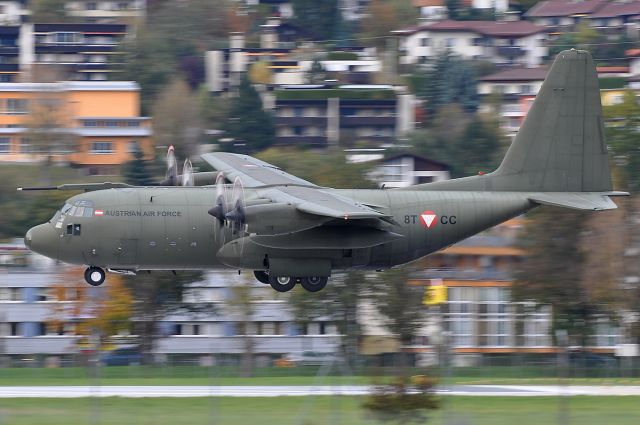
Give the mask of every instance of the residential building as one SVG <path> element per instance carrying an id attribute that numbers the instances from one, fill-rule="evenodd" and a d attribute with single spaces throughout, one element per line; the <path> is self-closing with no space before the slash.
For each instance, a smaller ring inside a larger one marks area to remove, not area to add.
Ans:
<path id="1" fill-rule="evenodd" d="M 14 1 L 0 1 L 0 25 L 7 26 L 18 26 L 25 21 L 30 14 L 30 12 L 27 8 L 28 0 L 18 0 Z"/>
<path id="2" fill-rule="evenodd" d="M 29 74 L 25 81 L 46 79 L 50 81 L 71 80 L 99 81 L 109 79 L 109 75 L 117 71 L 118 59 L 117 47 L 127 34 L 127 26 L 122 24 L 74 24 L 70 23 L 54 24 L 37 23 L 23 25 L 21 31 L 20 60 L 22 71 Z"/>
<path id="3" fill-rule="evenodd" d="M 248 324 L 249 336 L 242 335 L 240 329 L 244 322 L 232 306 L 234 294 L 232 286 L 245 284 L 246 276 L 238 276 L 235 271 L 206 273 L 203 280 L 190 285 L 182 300 L 184 304 L 208 303 L 215 307 L 205 314 L 174 313 L 164 318 L 160 325 L 163 337 L 158 340 L 154 354 L 161 358 L 173 354 L 187 355 L 193 358 L 226 355 L 238 355 L 244 351 L 246 338 L 252 338 L 256 356 L 267 361 L 287 354 L 311 351 L 327 353 L 337 351 L 340 341 L 336 326 L 328 320 L 321 318 L 312 319 L 305 328 L 296 324 L 286 298 L 250 277 L 251 305 L 251 316 Z M 86 288 L 82 275 L 82 270 L 76 267 L 62 265 L 28 251 L 21 242 L 0 244 L 0 354 L 19 359 L 26 355 L 46 355 L 58 358 L 68 358 L 80 351 L 84 339 L 76 334 L 79 317 L 69 312 L 77 310 L 69 306 L 79 301 L 60 301 L 54 287 L 69 286 L 68 292 L 72 294 L 77 287 Z M 135 343 L 136 337 L 123 332 L 116 340 L 130 344 Z M 97 294 L 106 288 L 87 288 Z M 61 326 L 52 326 L 53 319 L 63 322 Z"/>
<path id="4" fill-rule="evenodd" d="M 540 1 L 525 13 L 525 17 L 538 25 L 542 25 L 548 28 L 549 32 L 561 33 L 574 31 L 579 23 L 598 10 L 609 1 L 605 0 L 592 0 L 576 1 L 556 0 Z"/>
<path id="5" fill-rule="evenodd" d="M 429 23 L 395 31 L 393 33 L 400 37 L 400 63 L 408 65 L 419 64 L 425 64 L 435 56 L 448 50 L 453 54 L 466 59 L 486 60 L 501 65 L 539 66 L 548 53 L 546 45 L 546 28 L 526 21 L 447 21 Z"/>
<path id="6" fill-rule="evenodd" d="M 18 81 L 20 74 L 20 26 L 8 26 L 0 26 L 0 83 L 7 82 L 13 82 Z"/>
<path id="7" fill-rule="evenodd" d="M 351 146 L 355 144 L 371 147 L 394 143 L 397 138 L 401 137 L 414 128 L 415 102 L 413 95 L 407 94 L 390 86 L 380 85 L 343 85 L 331 88 L 322 85 L 312 86 L 287 86 L 277 89 L 270 93 L 273 99 L 265 103 L 273 104 L 276 124 L 276 143 L 284 145 L 301 145 L 319 147 L 335 145 Z"/>
<path id="8" fill-rule="evenodd" d="M 534 23 L 546 26 L 550 32 L 558 34 L 576 31 L 578 25 L 583 22 L 597 29 L 601 34 L 618 36 L 625 33 L 630 36 L 638 38 L 638 20 L 640 16 L 640 1 L 636 0 L 623 1 L 595 0 L 574 1 L 554 0 L 540 1 L 526 12 L 525 16 Z"/>
<path id="9" fill-rule="evenodd" d="M 441 20 L 446 19 L 448 15 L 448 11 L 445 0 L 412 0 L 413 6 L 419 9 L 421 19 L 433 21 Z"/>
<path id="10" fill-rule="evenodd" d="M 66 147 L 54 151 L 44 150 L 56 161 L 68 162 L 87 169 L 90 174 L 114 174 L 121 165 L 132 158 L 134 150 L 141 149 L 150 157 L 154 154 L 151 142 L 151 123 L 149 118 L 140 116 L 140 96 L 138 83 L 132 82 L 63 82 L 59 83 L 0 83 L 0 161 L 21 162 L 42 160 L 42 150 L 31 145 L 30 139 L 39 128 L 38 119 L 47 123 L 46 132 L 64 134 L 73 139 L 73 149 Z"/>
<path id="11" fill-rule="evenodd" d="M 515 137 L 547 74 L 547 70 L 544 66 L 534 68 L 509 68 L 486 76 L 479 79 L 478 92 L 483 100 L 479 111 L 497 114 L 500 118 L 500 126 L 508 137 Z"/>
<path id="12" fill-rule="evenodd" d="M 138 20 L 144 19 L 146 12 L 146 0 L 114 0 L 110 1 L 86 0 L 72 0 L 66 2 L 66 12 L 68 16 L 80 18 L 86 23 L 126 23 L 133 26 Z"/>
<path id="13" fill-rule="evenodd" d="M 440 181 L 450 179 L 450 167 L 444 163 L 413 154 L 405 153 L 390 156 L 379 160 L 379 165 L 370 173 L 370 177 L 382 187 L 391 188 L 407 187 L 413 185 Z"/>

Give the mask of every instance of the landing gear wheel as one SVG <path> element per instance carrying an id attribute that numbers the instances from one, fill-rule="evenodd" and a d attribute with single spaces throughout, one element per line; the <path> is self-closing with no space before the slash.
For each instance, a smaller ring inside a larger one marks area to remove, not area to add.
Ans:
<path id="1" fill-rule="evenodd" d="M 267 272 L 265 271 L 259 270 L 255 270 L 254 273 L 255 278 L 260 282 L 264 284 L 269 284 L 269 276 Z"/>
<path id="2" fill-rule="evenodd" d="M 304 277 L 300 278 L 301 280 L 301 284 L 304 289 L 309 292 L 317 292 L 325 288 L 328 281 L 328 277 L 319 277 L 316 276 L 312 277 Z"/>
<path id="3" fill-rule="evenodd" d="M 87 268 L 84 273 L 84 277 L 87 283 L 93 286 L 100 286 L 105 280 L 106 275 L 103 269 L 98 267 L 92 267 Z"/>
<path id="4" fill-rule="evenodd" d="M 286 276 L 269 276 L 269 283 L 271 287 L 275 290 L 279 292 L 287 292 L 294 288 L 296 283 L 294 278 Z"/>

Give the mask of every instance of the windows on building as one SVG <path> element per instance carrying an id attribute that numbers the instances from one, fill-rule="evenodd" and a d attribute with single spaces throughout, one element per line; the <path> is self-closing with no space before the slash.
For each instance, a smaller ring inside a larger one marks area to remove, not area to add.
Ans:
<path id="1" fill-rule="evenodd" d="M 91 145 L 91 150 L 90 152 L 94 154 L 110 154 L 114 153 L 113 142 L 92 142 Z"/>
<path id="2" fill-rule="evenodd" d="M 11 139 L 7 137 L 0 137 L 0 154 L 10 154 L 11 152 Z"/>
<path id="3" fill-rule="evenodd" d="M 7 98 L 6 101 L 6 107 L 5 112 L 8 114 L 28 114 L 28 99 L 11 98 Z"/>

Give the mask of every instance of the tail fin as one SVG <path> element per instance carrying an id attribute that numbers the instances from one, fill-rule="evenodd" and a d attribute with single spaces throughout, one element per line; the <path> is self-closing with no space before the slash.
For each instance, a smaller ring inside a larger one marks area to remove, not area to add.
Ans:
<path id="1" fill-rule="evenodd" d="M 589 52 L 571 49 L 558 54 L 522 126 L 499 168 L 493 174 L 497 190 L 510 190 L 544 192 L 603 192 L 612 190 L 607 148 L 605 141 L 599 88 L 595 65 Z"/>
<path id="2" fill-rule="evenodd" d="M 412 190 L 456 190 L 539 192 L 610 192 L 612 188 L 606 143 L 604 139 L 604 131 L 598 81 L 593 59 L 588 52 L 573 49 L 559 53 L 550 70 L 525 120 L 498 169 L 490 174 L 412 186 Z"/>

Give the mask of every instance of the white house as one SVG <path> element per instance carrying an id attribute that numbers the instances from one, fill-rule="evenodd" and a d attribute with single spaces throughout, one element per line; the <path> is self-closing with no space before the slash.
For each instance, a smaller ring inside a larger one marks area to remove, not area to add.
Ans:
<path id="1" fill-rule="evenodd" d="M 416 64 L 425 63 L 431 58 L 448 49 L 454 54 L 467 59 L 485 60 L 502 65 L 509 65 L 536 66 L 541 64 L 548 51 L 545 41 L 546 37 L 545 28 L 526 21 L 447 21 L 425 24 L 392 32 L 400 37 L 400 64 Z"/>

